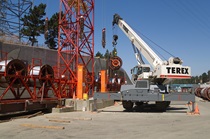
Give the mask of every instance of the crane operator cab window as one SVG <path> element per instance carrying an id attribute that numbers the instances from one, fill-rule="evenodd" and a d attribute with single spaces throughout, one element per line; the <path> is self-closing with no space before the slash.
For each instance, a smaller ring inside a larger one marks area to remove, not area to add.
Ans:
<path id="1" fill-rule="evenodd" d="M 144 66 L 140 65 L 142 66 L 137 66 L 132 69 L 131 71 L 132 77 L 131 79 L 134 83 L 138 78 L 141 79 L 147 79 L 149 75 L 150 69 L 150 67 L 148 66 Z"/>
<path id="2" fill-rule="evenodd" d="M 138 71 L 138 67 L 137 66 L 131 69 L 131 74 L 136 75 L 137 75 Z"/>
<path id="3" fill-rule="evenodd" d="M 150 67 L 142 67 L 142 71 L 145 72 L 150 72 Z"/>
<path id="4" fill-rule="evenodd" d="M 135 67 L 131 70 L 131 74 L 138 75 L 139 75 L 145 72 L 150 72 L 150 67 L 141 67 L 137 66 Z"/>

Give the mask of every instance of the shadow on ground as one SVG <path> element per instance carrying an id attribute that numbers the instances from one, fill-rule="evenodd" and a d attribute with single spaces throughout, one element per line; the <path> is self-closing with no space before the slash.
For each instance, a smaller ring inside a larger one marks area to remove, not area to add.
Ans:
<path id="1" fill-rule="evenodd" d="M 121 112 L 136 113 L 164 113 L 162 112 L 167 113 L 186 113 L 188 110 L 188 108 L 184 107 L 174 107 L 170 106 L 165 110 L 160 110 L 156 108 L 155 104 L 146 104 L 148 105 L 137 106 L 133 106 L 135 107 L 131 110 L 116 111 L 104 110 L 98 111 L 101 112 L 116 112 L 123 113 Z"/>

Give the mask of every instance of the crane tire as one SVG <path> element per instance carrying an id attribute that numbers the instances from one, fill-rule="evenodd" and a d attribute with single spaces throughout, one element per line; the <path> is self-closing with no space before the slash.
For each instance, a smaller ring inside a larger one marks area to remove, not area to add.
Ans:
<path id="1" fill-rule="evenodd" d="M 124 100 L 125 101 L 122 101 L 123 108 L 128 111 L 131 111 L 133 108 L 134 103 L 133 102 Z"/>

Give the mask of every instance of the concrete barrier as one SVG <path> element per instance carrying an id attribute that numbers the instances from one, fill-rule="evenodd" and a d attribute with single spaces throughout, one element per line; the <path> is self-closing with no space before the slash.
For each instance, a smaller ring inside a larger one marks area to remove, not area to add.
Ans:
<path id="1" fill-rule="evenodd" d="M 93 99 L 87 100 L 80 100 L 74 99 L 76 100 L 72 99 L 66 99 L 65 102 L 65 107 L 74 107 L 74 111 L 92 111 L 96 108 L 94 108 L 95 107 L 94 105 L 94 101 Z M 96 107 L 98 109 L 100 109 L 114 105 L 114 101 L 112 100 L 96 100 Z"/>
<path id="2" fill-rule="evenodd" d="M 73 112 L 74 111 L 74 107 L 69 106 L 69 107 L 56 108 L 52 108 L 52 113 L 60 113 L 69 112 Z"/>

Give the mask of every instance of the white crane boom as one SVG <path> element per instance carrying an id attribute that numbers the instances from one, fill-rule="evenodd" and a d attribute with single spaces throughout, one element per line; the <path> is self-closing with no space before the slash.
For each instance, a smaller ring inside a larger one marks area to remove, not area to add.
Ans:
<path id="1" fill-rule="evenodd" d="M 130 40 L 132 44 L 136 47 L 147 60 L 154 69 L 157 65 L 162 65 L 163 62 L 159 56 L 144 42 L 140 37 L 125 21 L 120 18 L 118 21 L 118 25 L 119 27 L 126 35 Z M 116 14 L 115 16 L 117 16 Z"/>

